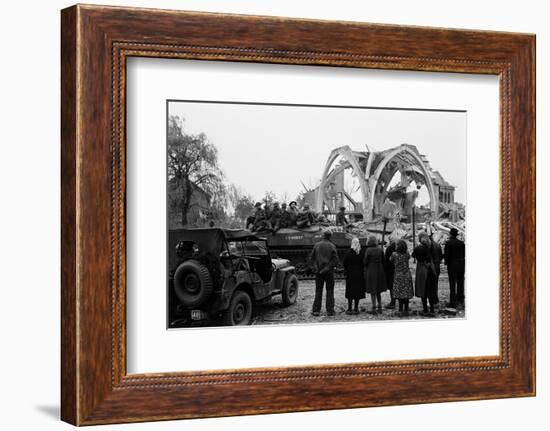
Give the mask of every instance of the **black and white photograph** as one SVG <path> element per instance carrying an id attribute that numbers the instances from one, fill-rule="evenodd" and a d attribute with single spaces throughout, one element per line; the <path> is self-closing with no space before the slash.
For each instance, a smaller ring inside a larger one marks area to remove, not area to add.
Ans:
<path id="1" fill-rule="evenodd" d="M 280 325 L 362 321 L 465 318 L 466 165 L 466 111 L 393 107 L 336 106 L 189 100 L 167 100 L 166 162 L 168 328 L 209 327 L 243 325 Z"/>
<path id="2" fill-rule="evenodd" d="M 72 427 L 98 426 L 97 430 L 144 431 L 255 431 L 367 429 L 415 431 L 472 431 L 486 424 L 498 431 L 545 430 L 550 402 L 550 313 L 544 311 L 550 278 L 550 222 L 550 168 L 550 122 L 550 29 L 546 2 L 464 1 L 445 8 L 436 0 L 378 2 L 269 0 L 108 0 L 99 4 L 32 1 L 3 3 L 2 134 L 2 300 L 3 430 L 65 431 Z"/>

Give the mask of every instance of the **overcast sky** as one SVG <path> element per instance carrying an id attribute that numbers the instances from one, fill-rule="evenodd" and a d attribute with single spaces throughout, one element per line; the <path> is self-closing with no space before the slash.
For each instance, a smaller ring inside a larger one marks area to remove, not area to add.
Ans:
<path id="1" fill-rule="evenodd" d="M 185 132 L 194 134 L 204 132 L 219 151 L 219 164 L 229 182 L 240 186 L 256 200 L 260 199 L 268 189 L 280 197 L 286 195 L 293 200 L 302 189 L 301 181 L 308 187 L 317 185 L 331 149 L 348 144 L 352 150 L 363 151 L 368 147 L 373 151 L 380 151 L 405 143 L 415 145 L 421 153 L 427 156 L 433 169 L 439 170 L 447 181 L 456 187 L 455 200 L 466 203 L 466 112 L 446 112 L 372 109 L 368 108 L 315 107 L 174 102 L 169 102 L 169 114 L 185 118 Z"/>

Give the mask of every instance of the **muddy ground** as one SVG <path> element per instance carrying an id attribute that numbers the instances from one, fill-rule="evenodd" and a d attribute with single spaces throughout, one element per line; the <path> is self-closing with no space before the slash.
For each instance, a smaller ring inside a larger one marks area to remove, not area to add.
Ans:
<path id="1" fill-rule="evenodd" d="M 397 307 L 394 311 L 383 308 L 382 314 L 374 315 L 366 312 L 371 309 L 370 297 L 361 300 L 359 305 L 360 315 L 347 315 L 345 312 L 347 308 L 347 301 L 345 297 L 345 280 L 336 280 L 335 289 L 335 316 L 327 316 L 325 309 L 325 299 L 323 295 L 323 303 L 320 317 L 311 316 L 311 313 L 315 290 L 315 280 L 301 280 L 299 284 L 299 292 L 297 301 L 293 306 L 283 307 L 280 296 L 272 298 L 269 303 L 257 305 L 252 325 L 283 324 L 352 321 L 379 320 L 433 319 L 433 317 L 426 317 L 419 314 L 422 310 L 422 304 L 420 298 L 413 297 L 409 304 L 410 313 L 409 317 L 399 317 Z M 456 315 L 452 314 L 452 310 L 446 309 L 444 305 L 449 301 L 449 284 L 447 274 L 442 272 L 439 281 L 439 294 L 440 306 L 436 308 L 436 318 L 440 319 L 455 318 L 463 318 L 465 314 L 464 309 L 458 309 Z M 390 302 L 389 290 L 382 294 L 382 302 L 384 306 Z"/>

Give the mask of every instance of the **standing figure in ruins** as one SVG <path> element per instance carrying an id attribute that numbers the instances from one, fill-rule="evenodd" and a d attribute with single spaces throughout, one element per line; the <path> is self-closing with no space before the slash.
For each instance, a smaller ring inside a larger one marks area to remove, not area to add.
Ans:
<path id="1" fill-rule="evenodd" d="M 434 317 L 435 309 L 435 291 L 436 273 L 431 251 L 430 238 L 426 232 L 421 232 L 418 237 L 419 241 L 419 245 L 413 251 L 412 256 L 417 262 L 415 280 L 415 296 L 421 298 L 422 302 L 424 315 Z M 428 309 L 429 302 L 429 311 Z"/>
<path id="2" fill-rule="evenodd" d="M 447 266 L 450 286 L 450 302 L 448 306 L 455 308 L 460 305 L 464 306 L 464 285 L 465 263 L 465 243 L 458 238 L 458 230 L 455 228 L 451 228 L 450 233 L 450 237 L 445 244 L 444 259 Z"/>
<path id="3" fill-rule="evenodd" d="M 440 274 L 441 267 L 441 263 L 443 259 L 443 253 L 441 245 L 434 238 L 433 233 L 430 237 L 431 252 L 434 264 L 435 272 L 435 289 L 434 300 L 436 305 L 439 304 L 439 298 L 438 285 Z"/>
<path id="4" fill-rule="evenodd" d="M 376 236 L 370 235 L 367 241 L 367 246 L 363 260 L 366 288 L 366 292 L 371 295 L 372 309 L 372 315 L 382 311 L 381 294 L 387 288 L 384 267 L 384 253 L 382 249 L 378 244 Z"/>
<path id="5" fill-rule="evenodd" d="M 395 266 L 394 261 L 390 259 L 392 255 L 396 250 L 396 242 L 394 237 L 389 237 L 390 245 L 386 248 L 385 253 L 385 262 L 384 266 L 386 277 L 387 286 L 389 290 L 390 294 L 390 301 L 385 308 L 390 309 L 394 309 L 395 307 L 396 299 L 393 292 L 394 292 L 393 287 L 394 282 Z"/>
<path id="6" fill-rule="evenodd" d="M 313 304 L 312 315 L 319 316 L 320 314 L 323 292 L 323 288 L 326 287 L 326 311 L 328 316 L 332 316 L 335 314 L 334 309 L 334 287 L 335 283 L 334 278 L 334 270 L 338 263 L 337 249 L 331 240 L 332 234 L 329 230 L 323 233 L 323 239 L 315 244 L 311 254 L 310 259 L 315 275 L 315 295 Z"/>
<path id="7" fill-rule="evenodd" d="M 354 236 L 351 241 L 350 249 L 344 257 L 343 262 L 344 271 L 346 283 L 345 286 L 345 296 L 348 301 L 348 308 L 346 312 L 347 315 L 355 314 L 355 315 L 359 314 L 359 303 L 360 299 L 365 297 L 365 285 L 363 269 L 364 250 L 362 250 L 358 237 Z"/>
<path id="8" fill-rule="evenodd" d="M 398 299 L 399 303 L 399 311 L 401 317 L 408 316 L 409 310 L 409 300 L 414 296 L 412 278 L 409 266 L 409 262 L 410 256 L 407 249 L 407 243 L 403 240 L 399 240 L 395 243 L 395 249 L 392 253 L 389 258 L 395 267 L 392 290 L 392 300 Z"/>

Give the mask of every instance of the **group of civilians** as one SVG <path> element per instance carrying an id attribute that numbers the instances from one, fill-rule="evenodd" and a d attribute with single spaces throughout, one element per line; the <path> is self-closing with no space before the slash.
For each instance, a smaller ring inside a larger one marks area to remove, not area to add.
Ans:
<path id="1" fill-rule="evenodd" d="M 427 232 L 421 232 L 418 236 L 419 243 L 410 254 L 406 242 L 401 239 L 392 241 L 384 251 L 374 234 L 368 238 L 366 248 L 362 248 L 359 239 L 355 236 L 351 241 L 351 247 L 344 257 L 343 265 L 346 282 L 345 296 L 348 301 L 347 314 L 359 314 L 359 302 L 369 293 L 372 305 L 370 313 L 375 314 L 382 312 L 382 292 L 389 290 L 391 299 L 385 308 L 394 309 L 397 302 L 400 316 L 409 316 L 409 300 L 415 296 L 421 298 L 423 307 L 422 315 L 431 317 L 435 316 L 435 306 L 439 303 L 438 286 L 441 263 L 447 266 L 450 289 L 450 300 L 445 306 L 454 308 L 464 306 L 465 243 L 458 238 L 458 229 L 452 228 L 443 249 Z M 315 317 L 320 315 L 323 292 L 326 288 L 326 311 L 328 316 L 334 316 L 334 271 L 339 262 L 336 247 L 331 241 L 332 233 L 326 230 L 322 240 L 315 244 L 310 258 L 316 277 L 316 287 L 312 313 Z M 410 268 L 411 257 L 417 262 L 414 283 Z"/>

